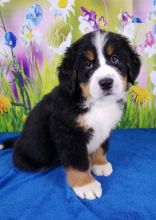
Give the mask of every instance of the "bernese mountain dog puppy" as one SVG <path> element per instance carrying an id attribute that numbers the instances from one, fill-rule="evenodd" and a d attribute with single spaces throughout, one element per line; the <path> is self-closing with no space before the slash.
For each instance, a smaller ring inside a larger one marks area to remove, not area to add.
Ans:
<path id="1" fill-rule="evenodd" d="M 122 115 L 129 83 L 133 83 L 138 75 L 140 68 L 140 58 L 130 45 L 127 39 L 119 34 L 99 30 L 87 34 L 70 46 L 67 50 L 61 64 L 58 68 L 59 85 L 55 88 L 40 101 L 29 114 L 19 139 L 15 142 L 13 156 L 13 162 L 16 167 L 28 171 L 39 170 L 51 167 L 59 163 L 65 168 L 68 183 L 79 198 L 93 199 L 101 197 L 102 193 L 101 184 L 93 177 L 92 173 L 98 176 L 107 176 L 111 174 L 113 169 L 111 163 L 107 160 L 106 155 L 109 145 L 109 138 L 112 130 L 120 120 Z"/>

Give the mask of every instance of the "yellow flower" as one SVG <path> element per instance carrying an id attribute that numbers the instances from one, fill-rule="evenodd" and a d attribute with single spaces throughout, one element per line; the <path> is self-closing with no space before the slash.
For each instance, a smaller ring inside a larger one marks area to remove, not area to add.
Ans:
<path id="1" fill-rule="evenodd" d="M 11 103 L 9 98 L 7 97 L 3 97 L 5 96 L 0 95 L 0 113 L 3 113 L 8 111 L 11 107 Z"/>
<path id="2" fill-rule="evenodd" d="M 58 6 L 61 8 L 66 8 L 67 4 L 68 4 L 68 0 L 59 0 L 58 2 Z"/>
<path id="3" fill-rule="evenodd" d="M 135 102 L 137 105 L 141 105 L 147 103 L 150 99 L 150 94 L 148 90 L 139 86 L 135 85 L 136 86 L 132 86 L 130 89 L 130 94 L 132 98 Z"/>
<path id="4" fill-rule="evenodd" d="M 25 122 L 28 116 L 27 115 L 23 115 L 22 120 Z"/>

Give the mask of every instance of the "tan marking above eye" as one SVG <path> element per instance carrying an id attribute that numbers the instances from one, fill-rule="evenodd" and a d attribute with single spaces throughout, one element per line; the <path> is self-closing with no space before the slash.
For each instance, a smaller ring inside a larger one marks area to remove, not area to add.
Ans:
<path id="1" fill-rule="evenodd" d="M 85 52 L 85 56 L 88 60 L 93 61 L 95 59 L 95 55 L 93 51 L 91 50 L 89 50 Z"/>
<path id="2" fill-rule="evenodd" d="M 109 56 L 113 54 L 114 50 L 113 46 L 110 44 L 109 44 L 106 50 L 107 55 L 109 55 Z"/>

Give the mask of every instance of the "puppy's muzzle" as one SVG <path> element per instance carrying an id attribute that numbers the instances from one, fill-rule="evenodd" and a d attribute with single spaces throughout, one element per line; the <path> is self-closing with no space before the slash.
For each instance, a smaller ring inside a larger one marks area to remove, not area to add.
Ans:
<path id="1" fill-rule="evenodd" d="M 113 79 L 111 78 L 103 78 L 105 79 L 101 79 L 99 82 L 99 85 L 102 90 L 106 91 L 110 90 L 113 86 Z"/>

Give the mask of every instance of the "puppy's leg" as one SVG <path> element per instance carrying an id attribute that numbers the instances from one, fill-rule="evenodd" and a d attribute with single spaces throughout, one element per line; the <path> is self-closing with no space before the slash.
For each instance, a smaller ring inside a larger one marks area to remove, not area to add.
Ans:
<path id="1" fill-rule="evenodd" d="M 62 151 L 61 158 L 61 162 L 65 169 L 68 183 L 76 194 L 77 196 L 83 199 L 85 198 L 90 200 L 101 197 L 102 193 L 101 184 L 97 181 L 94 179 L 89 170 L 90 164 L 86 147 L 81 145 L 77 146 L 76 142 L 74 143 L 76 144 L 71 147 L 73 148 L 68 148 L 67 144 L 66 147 L 66 151 Z"/>
<path id="2" fill-rule="evenodd" d="M 85 171 L 80 171 L 72 168 L 68 168 L 66 171 L 67 177 L 68 182 L 77 196 L 83 199 L 88 199 L 92 200 L 96 198 L 100 198 L 102 194 L 101 184 L 93 178 L 89 170 Z"/>
<path id="3" fill-rule="evenodd" d="M 90 153 L 91 165 L 91 170 L 95 175 L 100 176 L 109 176 L 112 172 L 113 171 L 111 163 L 107 161 L 106 157 L 106 153 L 108 149 L 109 145 L 109 143 L 107 139 L 96 151 L 91 154 Z"/>

